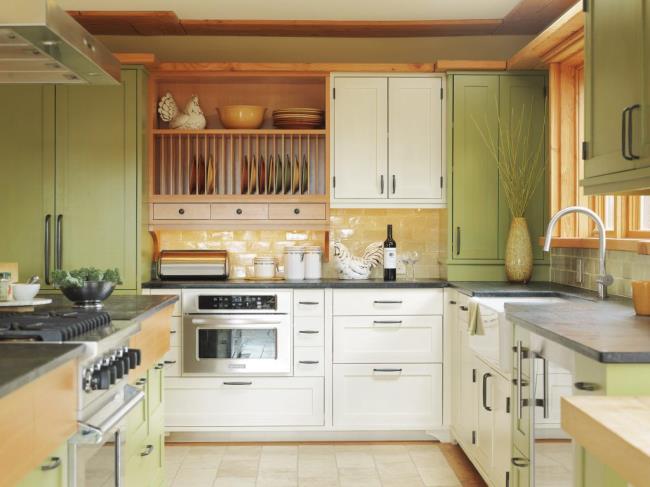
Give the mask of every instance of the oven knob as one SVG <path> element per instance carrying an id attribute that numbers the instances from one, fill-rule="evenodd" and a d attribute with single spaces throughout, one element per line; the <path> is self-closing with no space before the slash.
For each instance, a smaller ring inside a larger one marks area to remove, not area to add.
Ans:
<path id="1" fill-rule="evenodd" d="M 113 364 L 116 368 L 116 371 L 117 379 L 119 379 L 123 378 L 124 374 L 124 363 L 121 357 L 117 357 L 113 360 Z"/>
<path id="2" fill-rule="evenodd" d="M 93 369 L 91 368 L 85 368 L 87 369 L 83 369 L 82 376 L 83 376 L 82 383 L 83 390 L 87 393 L 93 392 L 92 391 Z"/>
<path id="3" fill-rule="evenodd" d="M 141 352 L 139 349 L 135 349 L 129 348 L 127 352 L 129 356 L 130 360 L 130 368 L 133 369 L 140 365 L 141 363 Z"/>
<path id="4" fill-rule="evenodd" d="M 130 365 L 130 357 L 127 355 L 122 355 L 121 360 L 123 365 L 124 375 L 128 375 L 129 371 L 132 367 Z"/>
<path id="5" fill-rule="evenodd" d="M 105 390 L 109 389 L 111 383 L 108 368 L 103 367 L 98 370 L 96 370 L 92 373 L 91 388 L 93 390 Z"/>
<path id="6" fill-rule="evenodd" d="M 127 348 L 125 347 L 119 350 L 117 354 L 116 360 L 118 364 L 118 376 L 119 374 L 119 366 L 122 370 L 122 375 L 128 375 L 130 368 L 130 362 L 128 354 L 126 352 Z"/>

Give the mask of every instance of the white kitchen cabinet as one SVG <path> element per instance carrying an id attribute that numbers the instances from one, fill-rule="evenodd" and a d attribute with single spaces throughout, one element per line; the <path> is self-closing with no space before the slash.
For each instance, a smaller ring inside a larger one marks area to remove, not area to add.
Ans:
<path id="1" fill-rule="evenodd" d="M 442 142 L 442 81 L 441 77 L 413 78 L 396 77 L 389 79 L 389 149 L 388 153 L 389 169 L 389 188 L 388 195 L 390 199 L 441 202 L 443 189 L 442 170 L 443 163 Z"/>
<path id="2" fill-rule="evenodd" d="M 334 289 L 333 294 L 333 308 L 334 316 L 384 316 L 407 315 L 443 315 L 443 289 Z"/>
<path id="3" fill-rule="evenodd" d="M 333 113 L 334 127 L 334 175 L 336 182 L 333 189 L 334 199 L 360 200 L 365 199 L 380 199 L 386 197 L 387 159 L 387 105 L 388 79 L 384 77 L 362 77 L 356 78 L 336 77 L 333 84 L 336 93 L 334 101 L 336 106 Z M 382 177 L 384 181 L 383 191 L 381 181 Z"/>
<path id="4" fill-rule="evenodd" d="M 427 363 L 442 362 L 442 316 L 354 316 L 352 317 L 335 317 L 333 323 L 334 354 L 333 359 L 335 363 Z"/>
<path id="5" fill-rule="evenodd" d="M 443 82 L 444 76 L 438 74 L 424 75 L 376 74 L 362 75 L 334 74 L 332 78 L 333 93 L 331 118 L 333 122 L 332 139 L 332 207 L 440 207 L 445 205 L 444 123 Z"/>
<path id="6" fill-rule="evenodd" d="M 167 380 L 165 403 L 165 427 L 180 429 L 187 427 L 191 428 L 271 426 L 315 426 L 324 424 L 324 386 L 322 377 L 284 377 L 272 378 L 231 377 L 227 378 L 183 378 Z"/>
<path id="7" fill-rule="evenodd" d="M 333 369 L 333 423 L 336 428 L 369 429 L 413 429 L 420 430 L 440 427 L 442 423 L 442 364 L 334 364 Z"/>

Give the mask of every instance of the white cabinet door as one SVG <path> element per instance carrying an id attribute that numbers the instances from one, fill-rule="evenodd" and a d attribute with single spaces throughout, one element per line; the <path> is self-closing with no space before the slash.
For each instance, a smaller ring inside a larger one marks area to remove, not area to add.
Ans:
<path id="1" fill-rule="evenodd" d="M 462 446 L 470 450 L 474 450 L 474 444 L 472 440 L 475 435 L 477 419 L 476 414 L 476 406 L 477 402 L 475 378 L 478 372 L 475 371 L 473 355 L 468 343 L 467 322 L 463 319 L 463 315 L 459 313 L 458 325 L 456 329 L 458 343 L 460 350 L 460 375 L 458 412 L 459 424 L 457 430 L 458 439 Z"/>
<path id="2" fill-rule="evenodd" d="M 477 418 L 475 451 L 476 459 L 483 469 L 483 472 L 492 472 L 493 446 L 494 433 L 493 410 L 495 401 L 494 394 L 494 388 L 495 374 L 481 361 L 475 355 L 474 360 L 474 367 L 476 370 L 477 386 L 476 417 Z"/>
<path id="3" fill-rule="evenodd" d="M 214 427 L 283 426 L 324 425 L 324 383 L 322 377 L 298 377 L 262 378 L 230 377 L 232 378 L 190 378 L 168 379 L 166 383 L 165 398 L 165 423 L 167 427 L 179 428 Z"/>
<path id="4" fill-rule="evenodd" d="M 438 427 L 442 424 L 442 364 L 346 364 L 333 366 L 333 422 L 336 427 L 367 429 L 415 429 L 419 430 Z"/>
<path id="5" fill-rule="evenodd" d="M 335 178 L 334 197 L 338 199 L 386 199 L 387 185 L 387 96 L 388 79 L 384 77 L 335 77 L 334 81 L 335 97 L 333 101 L 334 109 L 334 174 Z M 384 181 L 383 193 L 381 181 L 383 177 Z"/>
<path id="6" fill-rule="evenodd" d="M 507 485 L 506 480 L 507 474 L 510 470 L 511 458 L 511 412 L 512 407 L 511 392 L 512 383 L 504 377 L 499 375 L 495 375 L 493 385 L 493 392 L 494 402 L 492 406 L 493 419 L 494 423 L 493 436 L 493 448 L 492 471 L 490 475 L 495 486 Z"/>
<path id="7" fill-rule="evenodd" d="M 390 316 L 386 317 L 356 316 L 334 317 L 333 325 L 334 351 L 333 355 L 335 363 L 427 363 L 442 362 L 442 316 Z"/>
<path id="8" fill-rule="evenodd" d="M 391 77 L 389 81 L 389 186 L 388 190 L 389 198 L 408 200 L 441 200 L 443 192 L 441 179 L 443 166 L 442 139 L 442 101 L 441 96 L 442 78 L 423 78 Z"/>

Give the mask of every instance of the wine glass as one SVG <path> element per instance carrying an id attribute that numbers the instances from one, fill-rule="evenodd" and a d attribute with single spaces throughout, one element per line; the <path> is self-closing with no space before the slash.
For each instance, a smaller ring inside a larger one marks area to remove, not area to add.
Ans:
<path id="1" fill-rule="evenodd" d="M 415 264 L 419 261 L 420 257 L 419 253 L 416 251 L 411 251 L 410 253 L 409 260 L 411 267 L 411 279 L 414 280 L 415 278 L 415 272 L 414 268 Z"/>
<path id="2" fill-rule="evenodd" d="M 402 251 L 404 252 L 399 252 L 399 258 L 400 262 L 404 265 L 404 268 L 406 275 L 407 280 L 409 277 L 408 267 L 411 261 L 411 256 L 409 251 Z"/>

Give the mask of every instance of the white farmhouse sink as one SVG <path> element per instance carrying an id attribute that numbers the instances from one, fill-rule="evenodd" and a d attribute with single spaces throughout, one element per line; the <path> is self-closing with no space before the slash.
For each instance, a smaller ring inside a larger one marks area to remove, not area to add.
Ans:
<path id="1" fill-rule="evenodd" d="M 471 299 L 479 304 L 483 335 L 469 335 L 469 346 L 480 357 L 494 367 L 506 374 L 510 374 L 512 369 L 513 328 L 511 323 L 506 320 L 504 307 L 505 303 L 519 304 L 546 305 L 565 301 L 565 299 L 556 297 L 480 297 Z"/>

